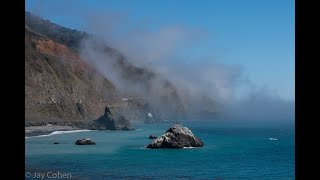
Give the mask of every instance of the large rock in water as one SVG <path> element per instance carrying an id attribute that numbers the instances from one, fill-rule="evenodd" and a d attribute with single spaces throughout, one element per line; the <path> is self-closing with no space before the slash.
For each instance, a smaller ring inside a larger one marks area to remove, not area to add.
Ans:
<path id="1" fill-rule="evenodd" d="M 158 148 L 173 148 L 177 149 L 185 147 L 202 147 L 205 145 L 204 144 L 201 139 L 200 139 L 194 135 L 193 134 L 187 127 L 183 127 L 180 125 L 176 124 L 166 131 L 166 133 L 156 139 L 150 144 L 145 148 L 149 148 L 153 149 Z"/>
<path id="2" fill-rule="evenodd" d="M 88 138 L 85 138 L 78 140 L 74 143 L 77 145 L 94 145 L 97 144 L 93 141 L 91 140 L 93 139 Z"/>
<path id="3" fill-rule="evenodd" d="M 105 113 L 101 117 L 94 121 L 94 129 L 105 130 L 134 130 L 133 126 L 131 125 L 130 121 L 123 116 L 116 112 L 116 111 L 115 107 L 106 107 L 105 109 Z"/>

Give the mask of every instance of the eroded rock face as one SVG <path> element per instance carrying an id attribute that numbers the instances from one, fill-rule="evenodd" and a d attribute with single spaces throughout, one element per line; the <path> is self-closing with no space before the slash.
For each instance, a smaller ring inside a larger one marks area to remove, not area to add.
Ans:
<path id="1" fill-rule="evenodd" d="M 78 140 L 74 143 L 77 145 L 95 145 L 96 144 L 92 139 L 88 138 L 85 138 Z"/>
<path id="2" fill-rule="evenodd" d="M 134 129 L 130 122 L 130 121 L 120 114 L 115 111 L 117 110 L 113 107 L 107 107 L 106 106 L 104 115 L 94 121 L 94 125 L 96 129 L 103 130 L 132 130 Z"/>
<path id="3" fill-rule="evenodd" d="M 149 148 L 153 149 L 158 148 L 173 148 L 177 149 L 187 147 L 201 147 L 205 146 L 201 139 L 195 136 L 187 127 L 183 127 L 180 125 L 176 124 L 167 130 L 166 133 L 156 139 L 150 144 L 145 148 Z"/>
<path id="4" fill-rule="evenodd" d="M 107 106 L 106 108 L 105 106 L 105 112 L 102 116 L 95 120 L 85 121 L 72 121 L 66 122 L 68 121 L 60 122 L 52 122 L 52 125 L 59 126 L 66 126 L 69 128 L 83 129 L 96 130 L 134 130 L 134 128 L 128 119 L 125 118 L 115 107 L 111 106 Z M 39 122 L 41 123 L 26 123 L 25 126 L 44 126 L 44 125 L 48 126 L 49 125 L 44 122 Z"/>

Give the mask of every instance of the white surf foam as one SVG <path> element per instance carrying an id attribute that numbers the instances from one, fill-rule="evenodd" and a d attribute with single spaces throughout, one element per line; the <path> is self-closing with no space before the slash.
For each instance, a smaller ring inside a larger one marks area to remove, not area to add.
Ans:
<path id="1" fill-rule="evenodd" d="M 273 137 L 269 138 L 269 140 L 272 140 L 275 141 L 279 139 L 275 138 L 271 138 Z"/>
<path id="2" fill-rule="evenodd" d="M 191 149 L 196 148 L 198 147 L 183 147 L 183 149 Z"/>
<path id="3" fill-rule="evenodd" d="M 95 131 L 93 130 L 88 130 L 84 129 L 86 130 L 75 130 L 61 131 L 55 131 L 49 134 L 34 136 L 25 137 L 25 138 L 38 137 L 44 137 L 56 135 L 61 134 L 73 133 L 82 132 Z"/>

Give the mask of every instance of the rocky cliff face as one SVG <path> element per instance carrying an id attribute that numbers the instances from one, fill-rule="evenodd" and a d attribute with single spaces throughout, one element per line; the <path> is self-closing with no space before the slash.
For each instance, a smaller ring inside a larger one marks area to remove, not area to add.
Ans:
<path id="1" fill-rule="evenodd" d="M 104 114 L 97 119 L 92 121 L 74 121 L 69 125 L 76 128 L 84 129 L 97 130 L 134 130 L 134 128 L 130 121 L 127 119 L 120 113 L 119 112 L 116 107 L 109 105 L 105 107 L 105 111 Z M 63 123 L 59 123 L 59 125 L 66 125 Z"/>
<path id="2" fill-rule="evenodd" d="M 155 120 L 160 120 L 174 114 L 182 113 L 184 108 L 174 87 L 168 80 L 162 80 L 158 86 L 167 90 L 158 95 L 154 98 L 161 100 L 160 104 L 154 103 L 154 99 L 135 99 L 123 100 L 132 94 L 119 91 L 118 87 L 86 62 L 88 62 L 79 53 L 79 47 L 83 39 L 91 36 L 87 33 L 69 29 L 42 19 L 30 13 L 26 12 L 25 17 L 25 117 L 25 121 L 27 125 L 60 122 L 66 124 L 63 122 L 95 120 L 104 113 L 105 107 L 110 106 L 115 107 L 117 113 L 122 114 L 125 119 L 144 121 L 148 113 L 152 113 Z M 105 45 L 104 50 L 105 55 L 116 57 L 115 66 L 119 71 L 121 77 L 127 81 L 129 85 L 139 83 L 143 86 L 146 97 L 150 96 L 150 89 L 153 79 L 159 79 L 158 75 L 145 68 L 140 68 L 133 65 L 120 53 Z M 169 111 L 174 112 L 170 114 Z"/>
<path id="3" fill-rule="evenodd" d="M 26 121 L 34 121 L 47 119 L 56 120 L 60 119 L 69 120 L 84 120 L 93 118 L 102 114 L 106 103 L 111 103 L 119 98 L 119 94 L 113 84 L 93 69 L 86 65 L 76 52 L 62 44 L 56 42 L 46 37 L 35 32 L 27 26 L 25 28 L 25 107 Z"/>
<path id="4" fill-rule="evenodd" d="M 101 126 L 100 130 L 101 129 L 120 130 L 132 130 L 134 129 L 129 120 L 119 113 L 117 113 L 117 109 L 114 107 L 106 107 L 105 109 L 105 113 L 101 117 L 94 121 L 94 123 Z"/>

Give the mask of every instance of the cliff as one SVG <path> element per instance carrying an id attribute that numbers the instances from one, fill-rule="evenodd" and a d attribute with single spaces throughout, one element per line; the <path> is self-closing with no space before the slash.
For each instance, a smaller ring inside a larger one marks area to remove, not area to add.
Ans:
<path id="1" fill-rule="evenodd" d="M 142 87 L 145 97 L 154 97 L 152 99 L 148 98 L 123 100 L 136 95 L 129 92 L 120 91 L 116 84 L 105 77 L 94 67 L 87 63 L 86 59 L 79 53 L 81 42 L 85 39 L 94 39 L 94 37 L 84 32 L 79 31 L 66 28 L 39 17 L 26 11 L 25 16 L 25 123 L 29 125 L 59 122 L 64 123 L 74 121 L 87 121 L 94 120 L 104 114 L 105 107 L 110 106 L 115 107 L 117 113 L 121 114 L 127 119 L 131 120 L 144 121 L 147 114 L 151 111 L 156 121 L 178 114 L 183 114 L 184 108 L 179 96 L 172 83 L 146 68 L 142 68 L 132 65 L 125 56 L 116 50 L 106 45 L 102 46 L 105 57 L 111 56 L 115 58 L 114 68 L 119 72 L 121 77 L 129 84 L 138 84 Z M 156 86 L 166 90 L 158 94 L 152 92 L 151 87 L 156 79 L 160 83 Z M 158 100 L 154 102 L 154 98 Z"/>

